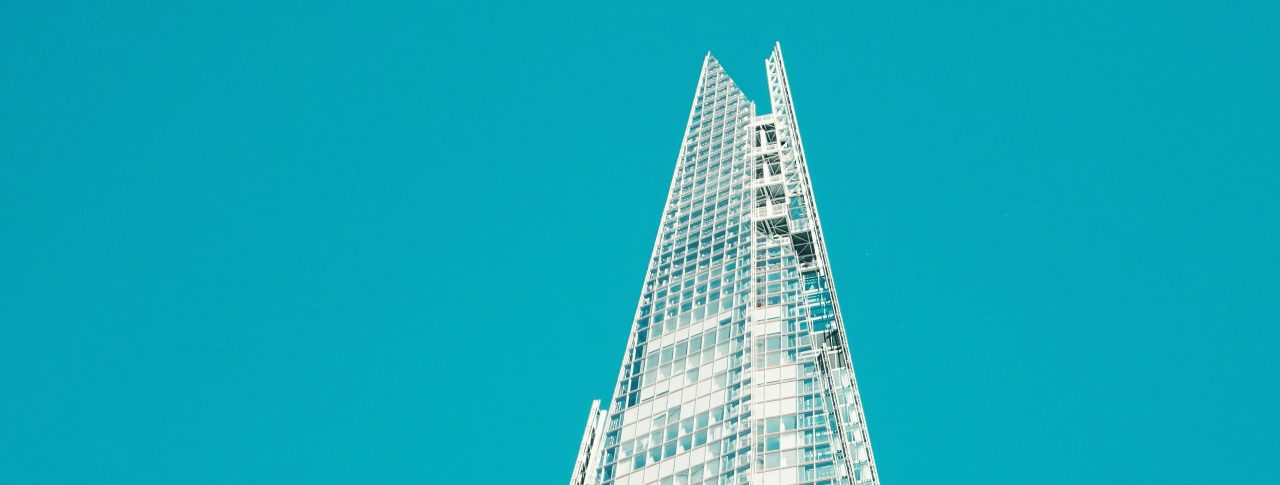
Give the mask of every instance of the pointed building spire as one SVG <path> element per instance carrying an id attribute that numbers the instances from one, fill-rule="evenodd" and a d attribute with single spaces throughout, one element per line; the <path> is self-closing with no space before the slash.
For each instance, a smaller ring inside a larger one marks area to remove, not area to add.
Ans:
<path id="1" fill-rule="evenodd" d="M 778 42 L 766 63 L 773 114 L 755 116 L 755 108 L 708 50 L 704 61 L 612 399 L 606 409 L 592 406 L 570 484 L 609 485 L 663 481 L 737 483 L 828 483 L 879 485 L 820 226 Z"/>

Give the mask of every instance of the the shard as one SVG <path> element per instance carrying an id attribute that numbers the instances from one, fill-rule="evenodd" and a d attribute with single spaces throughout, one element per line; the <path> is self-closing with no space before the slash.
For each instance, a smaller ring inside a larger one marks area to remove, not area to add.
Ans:
<path id="1" fill-rule="evenodd" d="M 807 167 L 781 51 L 776 44 L 766 66 L 771 112 L 762 116 L 709 53 L 705 59 L 611 403 L 593 402 L 570 485 L 683 484 L 877 484 L 878 478 Z"/>

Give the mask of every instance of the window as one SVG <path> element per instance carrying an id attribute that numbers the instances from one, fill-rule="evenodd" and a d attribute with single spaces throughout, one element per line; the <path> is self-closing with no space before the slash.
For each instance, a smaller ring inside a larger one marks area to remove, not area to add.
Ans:
<path id="1" fill-rule="evenodd" d="M 754 145 L 758 147 L 775 144 L 777 143 L 777 136 L 775 126 L 773 123 L 768 123 L 757 126 L 754 138 Z"/>

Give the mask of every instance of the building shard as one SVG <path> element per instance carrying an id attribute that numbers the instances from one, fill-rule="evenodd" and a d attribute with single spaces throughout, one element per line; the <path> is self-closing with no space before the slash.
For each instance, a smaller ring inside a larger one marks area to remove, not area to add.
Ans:
<path id="1" fill-rule="evenodd" d="M 876 469 L 812 191 L 781 50 L 777 45 L 766 63 L 772 113 L 761 115 L 709 52 L 706 56 L 614 394 L 606 409 L 593 402 L 570 485 L 709 484 L 878 484 Z"/>

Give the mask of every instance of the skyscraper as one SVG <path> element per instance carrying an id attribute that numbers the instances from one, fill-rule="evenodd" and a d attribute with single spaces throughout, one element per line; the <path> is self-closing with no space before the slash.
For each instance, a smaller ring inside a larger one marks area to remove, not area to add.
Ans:
<path id="1" fill-rule="evenodd" d="M 878 478 L 812 191 L 780 46 L 776 45 L 766 64 L 772 113 L 761 115 L 710 54 L 705 59 L 613 397 L 606 409 L 593 402 L 570 485 L 691 484 L 878 484 Z"/>

